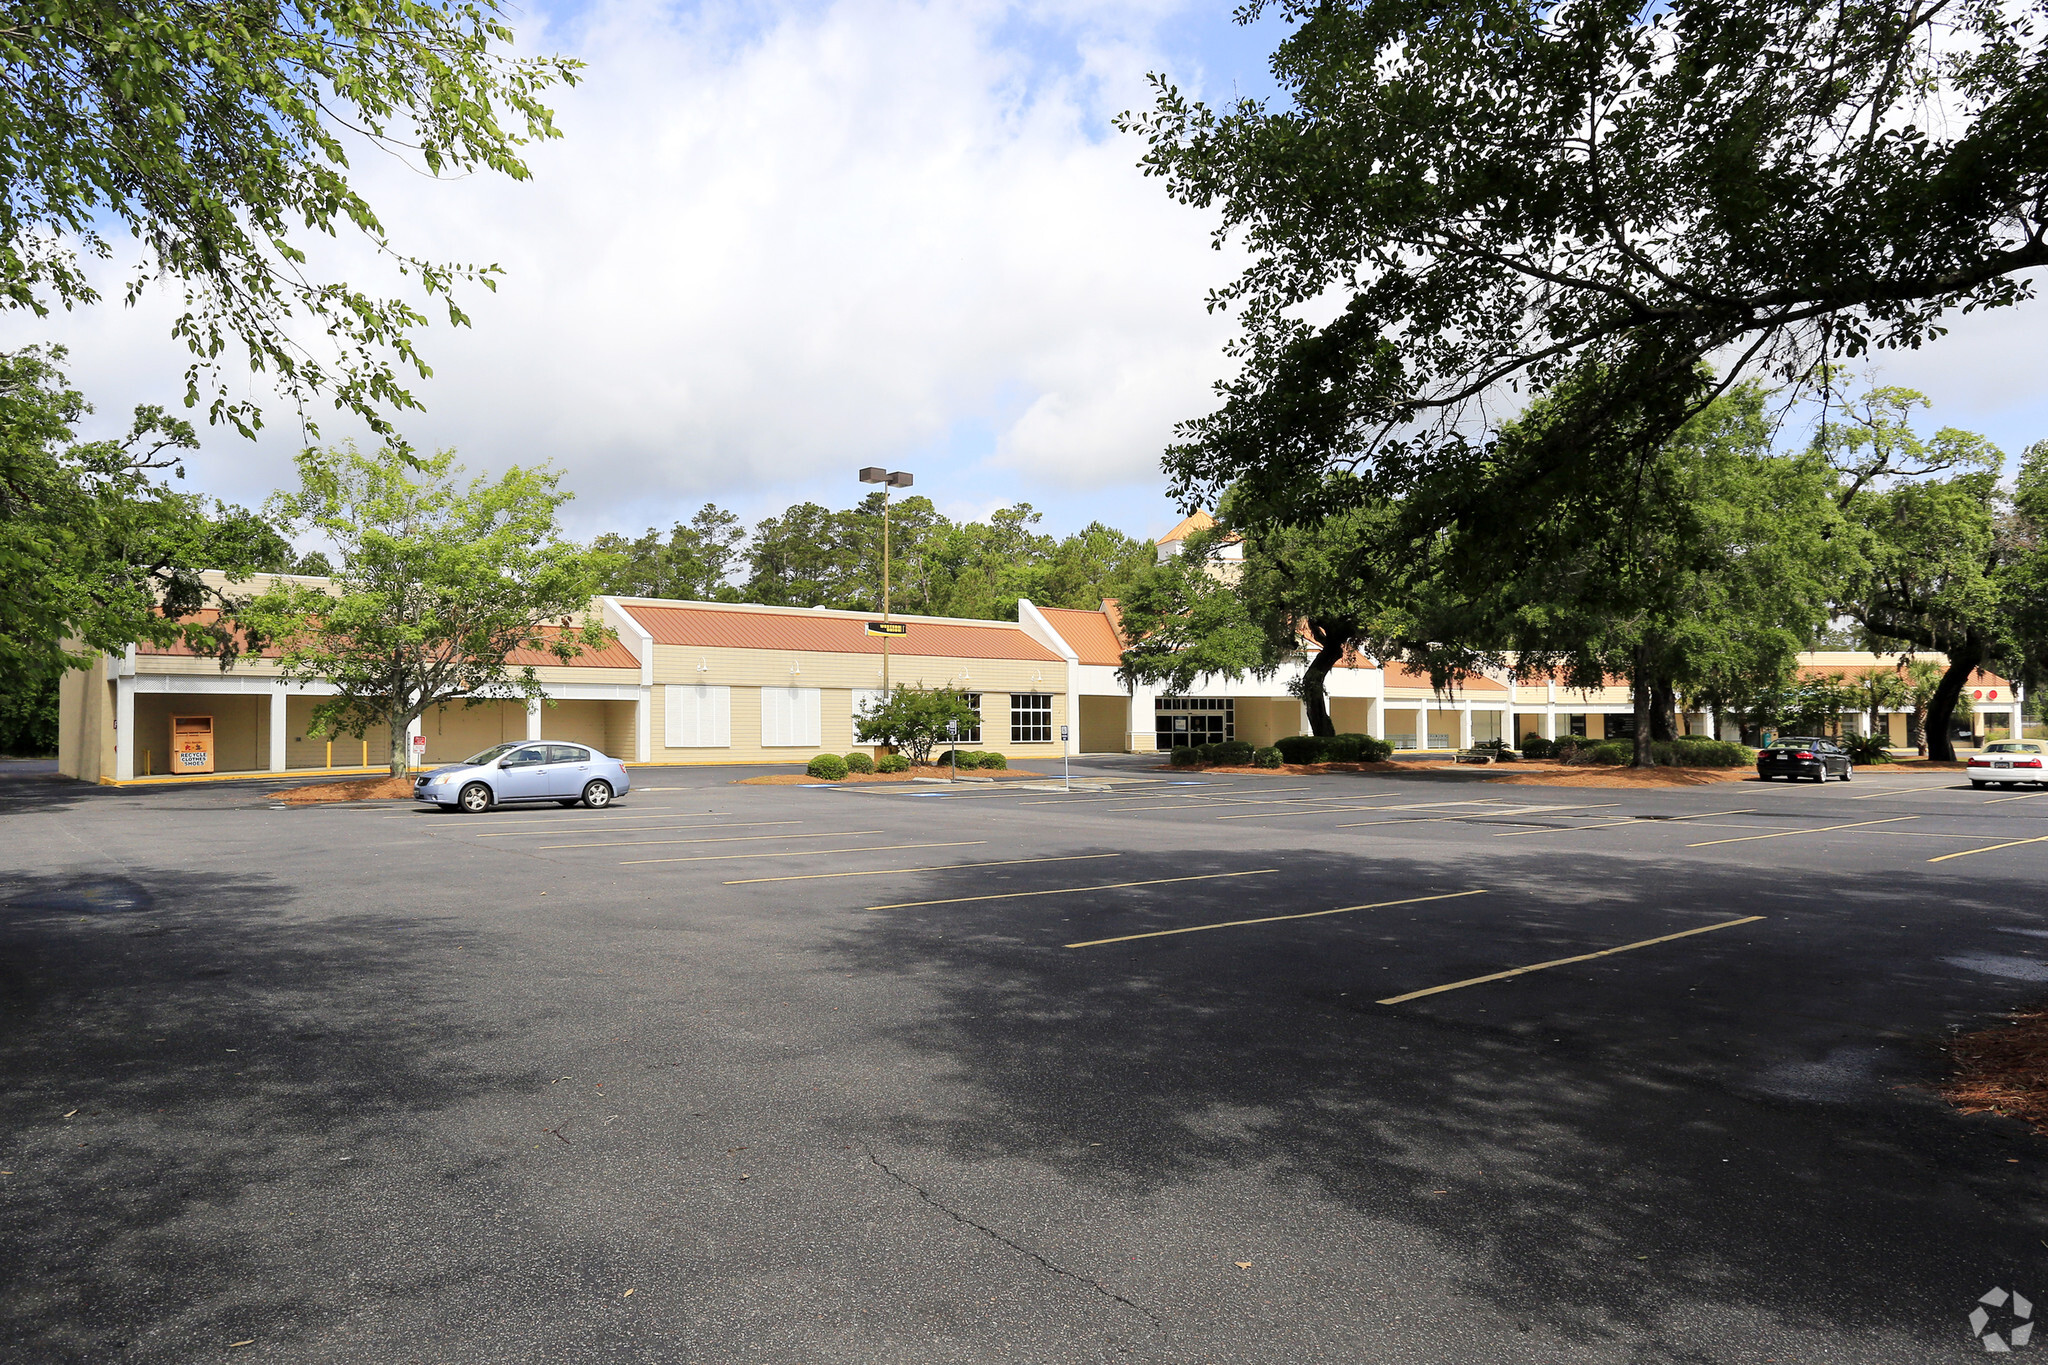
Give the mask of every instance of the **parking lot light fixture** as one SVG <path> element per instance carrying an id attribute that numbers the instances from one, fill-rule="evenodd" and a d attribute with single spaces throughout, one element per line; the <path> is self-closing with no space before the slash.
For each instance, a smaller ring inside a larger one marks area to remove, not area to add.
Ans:
<path id="1" fill-rule="evenodd" d="M 913 486 L 914 478 L 910 472 L 889 472 L 880 467 L 863 467 L 858 474 L 862 482 L 882 485 L 883 551 L 882 618 L 885 625 L 890 621 L 890 545 L 888 492 L 890 488 L 907 488 Z M 889 663 L 889 633 L 882 634 L 882 668 L 883 692 L 885 701 L 890 690 Z"/>

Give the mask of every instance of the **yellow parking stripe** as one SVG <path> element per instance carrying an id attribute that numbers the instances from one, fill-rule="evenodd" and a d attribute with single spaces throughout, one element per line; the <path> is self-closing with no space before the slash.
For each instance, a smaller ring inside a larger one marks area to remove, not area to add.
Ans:
<path id="1" fill-rule="evenodd" d="M 1187 798 L 1188 803 L 1175 805 L 1123 806 L 1116 813 L 1131 813 L 1143 811 L 1172 810 L 1193 811 L 1229 806 L 1254 805 L 1271 805 L 1300 806 L 1306 809 L 1319 809 L 1330 808 L 1320 804 L 1332 801 L 1360 799 L 1352 796 L 1321 796 L 1275 801 L 1246 799 L 1232 800 L 1209 798 Z"/>
<path id="2" fill-rule="evenodd" d="M 839 849 L 811 849 L 762 853 L 742 853 L 686 856 L 682 857 L 623 860 L 618 865 L 626 866 L 721 860 L 739 860 L 804 856 L 813 857 L 881 851 L 943 847 L 970 846 L 985 844 L 987 840 L 919 843 Z"/>
<path id="3" fill-rule="evenodd" d="M 1769 839 L 1863 827 L 1873 825 L 1913 820 L 1921 817 L 1915 816 L 1905 816 L 1794 830 L 1708 841 L 1686 845 L 1689 849 L 1731 843 Z"/>
<path id="4" fill-rule="evenodd" d="M 2004 802 L 2033 799 L 2048 797 L 2048 791 L 2041 791 L 2015 796 L 2011 796 L 1989 799 L 1980 803 L 1984 804 L 1995 804 Z"/>
<path id="5" fill-rule="evenodd" d="M 1324 910 L 1190 926 L 1066 944 L 1066 948 L 1081 948 L 1220 929 L 1310 918 L 1472 896 L 1486 893 L 1484 888 L 1453 893 L 1445 893 L 1376 903 L 1348 906 Z"/>
<path id="6" fill-rule="evenodd" d="M 1376 1003 L 1391 1005 L 1467 987 L 1511 978 L 1533 972 L 1587 961 L 1761 920 L 1763 916 L 1747 916 L 1585 954 L 1538 963 L 1415 991 L 1380 1000 Z"/>
<path id="7" fill-rule="evenodd" d="M 1963 850 L 1929 859 L 1928 862 L 1939 862 L 1971 855 L 2004 849 L 2017 846 L 2048 841 L 2048 835 L 2007 842 L 1969 850 Z"/>
<path id="8" fill-rule="evenodd" d="M 832 872 L 817 874 L 797 874 L 775 877 L 729 880 L 725 885 L 737 885 L 770 882 L 900 874 L 1013 865 L 1046 863 L 1121 857 L 1120 853 L 1100 853 L 1091 855 L 1073 855 L 1049 858 L 1033 858 L 991 861 L 926 867 Z"/>
<path id="9" fill-rule="evenodd" d="M 1340 824 L 1334 828 L 1344 829 L 1415 823 L 1459 822 L 1575 810 L 1598 809 L 1598 806 L 1539 806 L 1494 808 L 1434 817 L 1411 817 L 1403 819 Z M 1620 803 L 1600 803 L 1610 805 Z"/>
<path id="10" fill-rule="evenodd" d="M 765 836 L 732 836 L 707 839 L 609 841 L 605 842 L 541 846 L 536 846 L 537 851 L 564 849 L 728 842 L 846 837 L 884 833 L 880 830 L 866 830 Z"/>
<path id="11" fill-rule="evenodd" d="M 1212 874 L 1055 889 L 1023 891 L 870 906 L 867 910 L 881 910 L 1060 894 L 1074 894 L 1113 889 L 1269 874 L 1280 870 L 1272 868 L 1217 874 Z"/>
<path id="12" fill-rule="evenodd" d="M 674 829 L 687 830 L 782 826 L 805 823 L 801 821 L 773 821 L 769 822 L 736 822 L 728 824 L 693 825 L 660 824 L 608 826 L 592 833 L 653 832 Z M 523 837 L 526 831 L 500 831 L 474 835 L 477 838 Z M 566 832 L 552 829 L 549 834 L 555 837 L 567 837 Z"/>

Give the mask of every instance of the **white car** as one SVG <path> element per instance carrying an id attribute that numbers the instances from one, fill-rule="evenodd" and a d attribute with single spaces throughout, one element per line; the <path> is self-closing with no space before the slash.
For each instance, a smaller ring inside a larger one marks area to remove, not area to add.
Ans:
<path id="1" fill-rule="evenodd" d="M 1981 788 L 1991 783 L 2037 784 L 2048 786 L 2048 741 L 2022 739 L 1998 741 L 1988 744 L 1983 752 L 1971 758 L 1966 767 L 1972 786 Z"/>

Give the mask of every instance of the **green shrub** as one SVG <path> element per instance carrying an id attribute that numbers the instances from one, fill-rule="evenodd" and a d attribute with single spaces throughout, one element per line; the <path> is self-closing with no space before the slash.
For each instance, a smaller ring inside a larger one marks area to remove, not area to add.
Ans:
<path id="1" fill-rule="evenodd" d="M 1169 757 L 1170 766 L 1177 768 L 1188 768 L 1195 767 L 1202 761 L 1195 747 L 1184 746 L 1171 749 Z"/>
<path id="2" fill-rule="evenodd" d="M 1389 741 L 1361 735 L 1360 756 L 1359 762 L 1384 762 L 1390 760 L 1394 752 L 1394 745 Z"/>
<path id="3" fill-rule="evenodd" d="M 1322 761 L 1323 741 L 1320 737 L 1309 735 L 1285 736 L 1277 740 L 1274 747 L 1278 750 L 1285 762 L 1292 764 L 1310 764 Z"/>
<path id="4" fill-rule="evenodd" d="M 1894 761 L 1888 750 L 1888 737 L 1881 734 L 1847 736 L 1840 742 L 1856 764 L 1871 765 L 1890 763 Z"/>
<path id="5" fill-rule="evenodd" d="M 994 752 L 983 752 L 979 758 L 979 768 L 986 770 L 1003 770 L 1007 768 L 1007 760 L 1002 754 Z"/>
<path id="6" fill-rule="evenodd" d="M 847 769 L 850 773 L 869 774 L 875 771 L 875 762 L 867 753 L 855 751 L 843 756 Z"/>
<path id="7" fill-rule="evenodd" d="M 809 776 L 827 781 L 841 781 L 848 775 L 848 765 L 845 759 L 835 754 L 819 754 L 808 763 L 806 771 Z"/>
<path id="8" fill-rule="evenodd" d="M 1703 736 L 1687 736 L 1674 740 L 1669 746 L 1653 745 L 1653 751 L 1668 750 L 1668 760 L 1661 751 L 1657 755 L 1657 762 L 1669 762 L 1677 766 L 1701 768 L 1729 768 L 1746 767 L 1755 761 L 1755 752 L 1744 745 Z"/>
<path id="9" fill-rule="evenodd" d="M 1524 758 L 1532 760 L 1545 760 L 1553 758 L 1557 752 L 1557 744 L 1552 740 L 1544 738 L 1540 733 L 1531 732 L 1524 736 L 1520 747 Z"/>
<path id="10" fill-rule="evenodd" d="M 1258 767 L 1268 769 L 1280 768 L 1283 764 L 1283 758 L 1280 750 L 1276 746 L 1257 749 L 1253 755 L 1252 762 Z"/>
<path id="11" fill-rule="evenodd" d="M 1220 764 L 1235 766 L 1243 766 L 1251 764 L 1255 751 L 1254 746 L 1242 740 L 1231 740 L 1212 745 L 1215 756 L 1211 761 Z"/>
<path id="12" fill-rule="evenodd" d="M 1603 741 L 1589 746 L 1580 746 L 1572 761 L 1597 765 L 1625 765 L 1633 762 L 1634 752 L 1633 742 L 1628 740 Z"/>
<path id="13" fill-rule="evenodd" d="M 911 766 L 908 758 L 901 754 L 888 754 L 877 760 L 874 767 L 878 773 L 891 774 L 905 772 Z"/>

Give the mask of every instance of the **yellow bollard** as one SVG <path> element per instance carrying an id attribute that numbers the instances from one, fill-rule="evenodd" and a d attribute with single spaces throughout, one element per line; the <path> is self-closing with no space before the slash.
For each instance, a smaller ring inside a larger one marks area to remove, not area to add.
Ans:
<path id="1" fill-rule="evenodd" d="M 152 756 L 150 750 L 145 749 L 143 752 L 144 762 L 144 776 L 152 776 Z"/>
<path id="2" fill-rule="evenodd" d="M 364 768 L 368 767 L 367 756 L 367 742 L 366 738 L 362 742 L 362 752 L 360 766 Z"/>
<path id="3" fill-rule="evenodd" d="M 326 742 L 326 768 L 331 771 L 333 764 L 332 758 L 333 746 L 331 739 Z"/>

